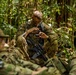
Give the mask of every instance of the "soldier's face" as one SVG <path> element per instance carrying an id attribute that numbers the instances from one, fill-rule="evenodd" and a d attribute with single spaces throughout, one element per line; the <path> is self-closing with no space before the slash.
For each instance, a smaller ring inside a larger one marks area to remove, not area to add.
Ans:
<path id="1" fill-rule="evenodd" d="M 5 39 L 4 38 L 0 38 L 0 49 L 4 48 L 5 43 Z"/>
<path id="2" fill-rule="evenodd" d="M 38 22 L 38 18 L 34 15 L 32 17 L 34 23 Z"/>

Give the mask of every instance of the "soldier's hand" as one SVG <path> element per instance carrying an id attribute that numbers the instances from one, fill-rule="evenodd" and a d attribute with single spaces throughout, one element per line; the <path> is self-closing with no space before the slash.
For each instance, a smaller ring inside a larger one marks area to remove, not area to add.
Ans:
<path id="1" fill-rule="evenodd" d="M 26 38 L 28 34 L 34 32 L 39 31 L 39 28 L 35 27 L 29 29 L 22 35 Z"/>
<path id="2" fill-rule="evenodd" d="M 44 39 L 49 37 L 43 32 L 39 32 L 39 37 Z"/>
<path id="3" fill-rule="evenodd" d="M 34 27 L 28 30 L 27 31 L 28 34 L 32 32 L 38 31 L 40 29 L 36 27 Z"/>

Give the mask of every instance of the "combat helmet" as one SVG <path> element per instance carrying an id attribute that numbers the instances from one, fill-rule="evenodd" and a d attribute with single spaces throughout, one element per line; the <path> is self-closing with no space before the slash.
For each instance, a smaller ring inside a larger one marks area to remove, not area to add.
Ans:
<path id="1" fill-rule="evenodd" d="M 0 38 L 8 38 L 9 36 L 10 35 L 5 35 L 1 29 L 0 30 Z"/>

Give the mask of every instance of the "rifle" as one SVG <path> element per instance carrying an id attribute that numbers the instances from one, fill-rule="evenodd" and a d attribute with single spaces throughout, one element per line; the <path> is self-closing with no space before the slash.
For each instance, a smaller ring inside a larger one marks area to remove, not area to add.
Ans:
<path id="1" fill-rule="evenodd" d="M 26 40 L 28 44 L 33 45 L 33 48 L 31 49 L 29 49 L 35 51 L 35 54 L 30 58 L 34 59 L 40 56 L 41 56 L 44 61 L 47 61 L 49 59 L 45 56 L 45 52 L 44 49 L 43 49 L 41 44 L 40 43 L 36 44 L 34 42 L 31 37 L 29 35 L 30 38 L 27 40 Z"/>

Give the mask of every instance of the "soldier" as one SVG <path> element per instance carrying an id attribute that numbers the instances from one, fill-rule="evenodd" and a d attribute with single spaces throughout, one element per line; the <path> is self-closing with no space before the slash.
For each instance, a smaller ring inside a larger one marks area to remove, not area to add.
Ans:
<path id="1" fill-rule="evenodd" d="M 17 46 L 18 46 L 25 52 L 26 50 L 26 54 L 27 52 L 30 58 L 34 55 L 34 51 L 30 50 L 34 47 L 26 42 L 26 41 L 30 39 L 29 38 L 33 39 L 33 40 L 36 44 L 39 43 L 43 48 L 46 53 L 45 55 L 46 55 L 50 58 L 54 56 L 56 53 L 58 49 L 57 36 L 54 31 L 52 31 L 51 27 L 50 27 L 44 23 L 42 21 L 42 12 L 38 11 L 34 11 L 32 16 L 32 20 L 28 21 L 27 23 L 20 26 L 17 33 L 17 38 L 18 36 L 17 41 Z M 36 58 L 36 63 L 40 65 L 43 65 L 43 61 L 41 57 L 37 59 Z"/>

